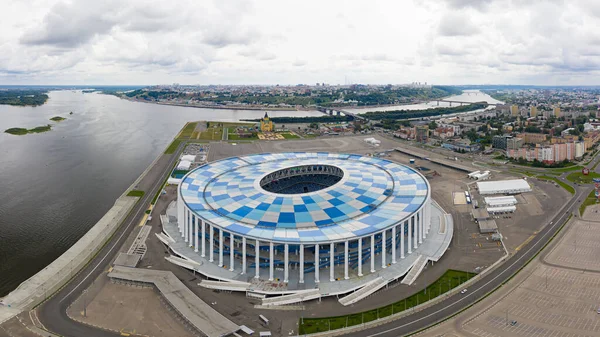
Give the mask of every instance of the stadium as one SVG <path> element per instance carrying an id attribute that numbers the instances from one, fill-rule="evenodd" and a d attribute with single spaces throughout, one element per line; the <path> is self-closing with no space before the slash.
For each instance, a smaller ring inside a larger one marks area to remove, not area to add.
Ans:
<path id="1" fill-rule="evenodd" d="M 428 261 L 437 261 L 448 247 L 452 236 L 452 219 L 431 198 L 430 184 L 419 172 L 410 167 L 380 158 L 351 154 L 303 153 L 269 153 L 230 158 L 209 163 L 193 170 L 183 177 L 177 189 L 177 200 L 170 205 L 166 215 L 161 216 L 164 231 L 156 236 L 170 248 L 173 255 L 167 260 L 206 276 L 201 285 L 209 288 L 257 294 L 267 304 L 285 304 L 325 296 L 351 293 L 344 304 L 354 303 L 391 282 L 402 278 L 403 283 L 411 284 Z M 274 299 L 265 298 L 271 295 L 281 295 Z"/>

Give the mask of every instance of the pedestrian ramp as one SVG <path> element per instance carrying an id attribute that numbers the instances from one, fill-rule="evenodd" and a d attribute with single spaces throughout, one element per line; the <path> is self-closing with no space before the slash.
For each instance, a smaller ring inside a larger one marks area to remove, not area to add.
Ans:
<path id="1" fill-rule="evenodd" d="M 412 267 L 405 277 L 403 279 L 401 282 L 402 284 L 411 285 L 413 284 L 422 271 L 423 269 L 426 265 L 428 261 L 427 257 L 423 256 L 424 255 L 419 255 L 416 260 Z"/>
<path id="2" fill-rule="evenodd" d="M 377 278 L 367 283 L 361 288 L 346 296 L 339 299 L 340 304 L 347 306 L 355 303 L 365 298 L 374 293 L 388 284 L 388 281 L 383 279 L 382 277 L 377 277 Z"/>
<path id="3" fill-rule="evenodd" d="M 170 236 L 168 236 L 161 232 L 162 233 L 155 233 L 156 237 L 164 244 L 168 246 L 169 245 L 176 242 Z"/>
<path id="4" fill-rule="evenodd" d="M 234 291 L 247 292 L 251 284 L 246 282 L 235 281 L 225 282 L 227 281 L 222 281 L 203 280 L 198 284 L 204 288 L 224 291 Z"/>
<path id="5" fill-rule="evenodd" d="M 321 296 L 319 289 L 310 289 L 308 290 L 298 291 L 291 294 L 273 297 L 267 298 L 262 299 L 262 306 L 276 306 L 292 304 L 320 298 Z"/>
<path id="6" fill-rule="evenodd" d="M 189 260 L 177 257 L 178 256 L 171 256 L 173 255 L 165 257 L 166 260 L 176 265 L 192 270 L 197 270 L 201 265 L 201 264 L 194 261 Z"/>

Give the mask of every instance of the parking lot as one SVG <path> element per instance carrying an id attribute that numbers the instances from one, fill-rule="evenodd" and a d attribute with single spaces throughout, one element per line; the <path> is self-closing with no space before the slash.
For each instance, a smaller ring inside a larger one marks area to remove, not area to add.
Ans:
<path id="1" fill-rule="evenodd" d="M 598 232 L 600 228 L 600 222 L 583 220 L 575 218 L 566 226 L 567 231 L 549 252 L 547 256 L 541 255 L 541 260 L 534 262 L 524 270 L 518 285 L 506 295 L 498 294 L 493 296 L 502 296 L 500 300 L 465 321 L 461 329 L 474 335 L 485 336 L 600 336 L 600 275 L 598 271 L 597 252 Z M 593 218 L 597 205 L 588 210 L 584 219 Z"/>

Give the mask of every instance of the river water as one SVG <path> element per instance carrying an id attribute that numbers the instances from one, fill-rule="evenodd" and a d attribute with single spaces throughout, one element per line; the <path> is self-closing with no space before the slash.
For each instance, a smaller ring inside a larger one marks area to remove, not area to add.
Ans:
<path id="1" fill-rule="evenodd" d="M 374 107 L 350 109 L 344 109 L 352 112 L 361 114 L 372 111 L 382 111 L 405 110 L 417 110 L 441 107 L 449 107 L 451 103 L 443 102 L 427 102 L 429 103 L 401 105 L 397 106 Z M 446 100 L 462 102 L 480 102 L 484 101 L 491 104 L 501 104 L 504 102 L 499 101 L 484 93 L 477 90 L 464 90 L 462 94 L 444 98 Z M 453 108 L 460 104 L 452 103 Z M 492 107 L 487 107 L 491 109 Z"/>
<path id="2" fill-rule="evenodd" d="M 240 119 L 262 117 L 264 111 L 202 109 L 131 102 L 112 96 L 93 93 L 85 94 L 78 91 L 56 91 L 50 93 L 48 103 L 39 107 L 16 107 L 0 105 L 0 297 L 5 295 L 25 280 L 50 263 L 72 245 L 96 223 L 114 203 L 116 199 L 166 147 L 187 121 L 204 120 L 236 121 Z M 13 127 L 34 127 L 53 123 L 53 130 L 45 133 L 16 136 L 4 133 L 5 129 Z M 270 116 L 322 116 L 318 111 L 272 111 Z M 50 122 L 49 118 L 59 115 L 68 119 L 58 123 Z"/>
<path id="3" fill-rule="evenodd" d="M 203 109 L 160 105 L 126 101 L 113 96 L 67 90 L 51 92 L 49 101 L 41 107 L 16 107 L 0 105 L 0 297 L 5 295 L 25 280 L 50 263 L 72 245 L 102 217 L 118 197 L 165 148 L 186 122 L 197 120 L 233 121 L 262 117 L 263 111 Z M 16 136 L 4 133 L 5 129 L 13 127 L 35 127 L 53 123 L 53 130 L 45 133 Z M 459 101 L 479 101 L 498 102 L 484 93 L 464 94 L 448 98 Z M 269 116 L 322 116 L 318 111 L 270 111 Z M 432 103 L 426 104 L 355 110 L 359 112 L 401 109 L 422 109 L 437 106 Z M 49 118 L 59 115 L 68 119 L 59 123 L 50 122 Z"/>

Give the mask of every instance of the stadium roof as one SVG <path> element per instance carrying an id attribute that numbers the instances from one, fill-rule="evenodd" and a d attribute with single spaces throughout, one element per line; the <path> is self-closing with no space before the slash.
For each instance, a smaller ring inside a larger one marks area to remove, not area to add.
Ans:
<path id="1" fill-rule="evenodd" d="M 290 153 L 262 154 L 231 158 L 206 164 L 187 174 L 180 185 L 182 198 L 191 210 L 205 220 L 233 233 L 261 239 L 283 242 L 327 242 L 365 236 L 382 230 L 411 216 L 425 201 L 428 195 L 429 185 L 423 176 L 411 168 L 383 159 L 350 154 L 310 153 Z M 261 179 L 268 174 L 282 169 L 302 165 L 330 165 L 343 169 L 344 175 L 340 181 L 332 186 L 318 191 L 299 194 L 277 194 L 266 191 L 260 185 Z"/>

